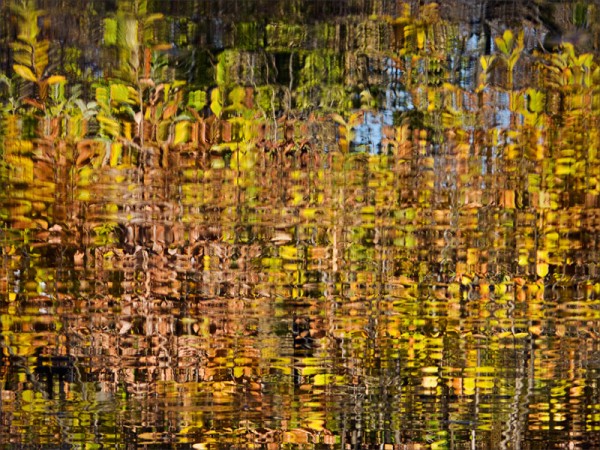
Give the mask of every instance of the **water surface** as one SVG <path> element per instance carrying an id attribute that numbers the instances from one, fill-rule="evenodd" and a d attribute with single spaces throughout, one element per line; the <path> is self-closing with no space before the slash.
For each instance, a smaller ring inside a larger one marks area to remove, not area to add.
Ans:
<path id="1" fill-rule="evenodd" d="M 594 4 L 556 3 L 550 17 L 513 24 L 511 14 L 536 12 L 531 4 L 516 12 L 499 6 L 486 11 L 489 27 L 480 27 L 472 10 L 456 1 L 424 6 L 382 1 L 310 2 L 166 2 L 124 1 L 75 4 L 14 0 L 1 4 L 2 132 L 0 140 L 0 343 L 0 444 L 1 448 L 392 449 L 588 449 L 600 446 L 600 332 L 598 99 L 597 28 Z M 547 35 L 558 43 L 552 52 L 539 46 Z"/>

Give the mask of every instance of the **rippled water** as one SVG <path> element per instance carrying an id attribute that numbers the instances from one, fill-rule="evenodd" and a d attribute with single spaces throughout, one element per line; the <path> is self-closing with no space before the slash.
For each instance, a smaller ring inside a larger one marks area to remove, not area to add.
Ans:
<path id="1" fill-rule="evenodd" d="M 41 30 L 34 40 L 51 39 L 48 72 L 68 75 L 67 92 L 90 102 L 111 95 L 105 111 L 100 103 L 87 123 L 78 116 L 25 103 L 12 111 L 8 86 L 2 95 L 0 323 L 0 448 L 391 449 L 588 449 L 600 447 L 600 330 L 598 106 L 595 83 L 583 79 L 595 69 L 566 59 L 565 66 L 584 81 L 554 85 L 553 69 L 539 69 L 535 39 L 526 41 L 521 70 L 509 76 L 500 62 L 481 86 L 480 49 L 468 50 L 471 33 L 427 14 L 453 18 L 451 2 L 393 23 L 385 14 L 403 15 L 400 2 L 280 2 L 194 2 L 149 2 L 148 13 L 163 12 L 154 25 L 144 25 L 138 2 L 90 2 L 85 12 L 66 7 L 33 15 Z M 1 10 L 9 25 L 1 31 L 4 69 L 22 98 L 42 101 L 42 80 L 20 80 L 9 52 L 25 51 L 12 45 L 23 19 L 9 4 Z M 172 44 L 163 66 L 153 67 L 150 82 L 137 72 L 134 83 L 121 64 L 144 49 L 126 30 L 151 29 L 145 40 Z M 142 105 L 127 95 L 127 86 L 141 87 Z M 78 28 L 60 32 L 60 23 L 77 23 Z M 191 88 L 185 91 L 172 80 L 185 78 Z M 30 12 L 49 5 L 29 1 Z M 177 113 L 164 113 L 169 97 Z M 413 36 L 411 24 L 428 32 Z M 113 44 L 108 28 L 120 30 Z M 210 99 L 200 107 L 195 94 Z"/>

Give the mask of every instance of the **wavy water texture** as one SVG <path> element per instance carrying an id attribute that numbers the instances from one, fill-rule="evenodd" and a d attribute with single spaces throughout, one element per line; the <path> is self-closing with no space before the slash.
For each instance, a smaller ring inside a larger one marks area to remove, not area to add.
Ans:
<path id="1" fill-rule="evenodd" d="M 598 2 L 443 1 L 439 4 L 380 0 L 308 1 L 219 0 L 62 2 L 11 0 L 0 3 L 0 448 L 357 449 L 584 449 L 600 447 L 600 273 L 598 268 L 600 221 Z"/>

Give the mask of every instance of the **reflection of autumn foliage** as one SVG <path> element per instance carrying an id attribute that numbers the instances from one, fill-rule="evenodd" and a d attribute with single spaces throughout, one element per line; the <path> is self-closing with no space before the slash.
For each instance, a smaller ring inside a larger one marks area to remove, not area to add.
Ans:
<path id="1" fill-rule="evenodd" d="M 241 24 L 228 36 L 237 44 L 193 58 L 203 69 L 201 84 L 182 82 L 176 51 L 188 51 L 183 37 L 178 48 L 157 41 L 167 17 L 120 4 L 102 24 L 104 51 L 123 64 L 107 69 L 114 77 L 85 83 L 85 94 L 55 72 L 41 31 L 26 37 L 53 73 L 21 63 L 12 78 L 4 77 L 0 180 L 5 188 L 0 195 L 0 292 L 2 410 L 22 429 L 51 411 L 72 408 L 45 428 L 38 444 L 54 443 L 65 429 L 86 429 L 80 440 L 118 442 L 117 429 L 139 444 L 163 443 L 278 446 L 282 444 L 398 448 L 448 448 L 454 443 L 489 442 L 495 448 L 530 435 L 532 442 L 554 433 L 588 439 L 584 431 L 598 428 L 597 374 L 598 302 L 598 106 L 594 97 L 600 71 L 594 54 L 578 52 L 568 41 L 550 54 L 534 50 L 527 34 L 505 30 L 493 37 L 499 51 L 482 57 L 463 52 L 468 37 L 443 19 L 445 9 L 431 4 L 414 17 L 407 8 L 394 17 L 360 17 L 313 24 Z M 92 433 L 89 423 L 108 423 Z M 19 89 L 28 100 L 19 104 Z"/>

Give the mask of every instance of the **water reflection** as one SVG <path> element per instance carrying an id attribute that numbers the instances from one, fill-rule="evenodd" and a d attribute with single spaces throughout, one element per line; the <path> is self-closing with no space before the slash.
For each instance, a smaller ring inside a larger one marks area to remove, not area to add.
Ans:
<path id="1" fill-rule="evenodd" d="M 241 173 L 228 168 L 203 170 L 198 180 L 156 168 L 153 184 L 107 183 L 94 201 L 80 202 L 81 226 L 72 233 L 60 227 L 32 234 L 26 246 L 5 234 L 3 326 L 3 407 L 7 438 L 28 445 L 58 442 L 115 444 L 128 441 L 140 444 L 212 443 L 221 446 L 292 442 L 351 446 L 417 442 L 455 447 L 462 442 L 488 443 L 495 447 L 562 439 L 567 431 L 575 441 L 588 442 L 595 425 L 598 360 L 596 289 L 585 260 L 559 269 L 574 272 L 552 282 L 522 274 L 509 247 L 516 238 L 500 228 L 510 226 L 514 233 L 515 212 L 445 199 L 447 174 L 419 165 L 417 175 L 407 176 L 405 166 L 412 163 L 374 156 L 334 156 L 331 167 L 280 170 L 275 178 L 270 160 L 243 189 L 236 181 Z M 111 202 L 124 209 L 129 195 L 136 215 L 113 229 L 97 231 Z M 441 199 L 446 208 L 421 207 L 423 194 Z M 156 191 L 168 192 L 160 201 L 142 203 Z M 168 176 L 181 186 L 172 190 L 159 181 Z M 109 168 L 102 176 L 127 176 Z M 478 268 L 456 273 L 459 264 Z M 194 193 L 192 199 L 179 197 L 184 190 Z M 20 434 L 35 425 L 38 433 Z M 539 234 L 535 221 L 528 228 Z"/>
<path id="2" fill-rule="evenodd" d="M 303 16 L 296 1 L 271 10 L 274 20 L 241 22 L 227 14 L 261 15 L 251 2 L 211 2 L 191 2 L 192 18 L 174 2 L 158 17 L 158 2 L 90 2 L 85 12 L 61 8 L 57 17 L 29 3 L 30 16 L 16 8 L 2 9 L 20 38 L 0 32 L 13 56 L 2 57 L 7 77 L 2 116 L 0 317 L 2 357 L 0 361 L 0 441 L 10 448 L 381 448 L 385 449 L 498 448 L 593 448 L 599 445 L 600 289 L 597 270 L 598 147 L 595 59 L 567 46 L 557 54 L 538 54 L 527 34 L 497 34 L 495 44 L 505 52 L 483 57 L 470 47 L 471 32 L 443 19 L 444 7 L 426 6 L 417 14 L 384 2 L 313 2 Z M 43 54 L 48 39 L 75 58 L 48 53 L 48 67 L 39 73 L 22 58 L 29 51 L 10 40 L 29 42 Z M 56 30 L 60 18 L 89 21 L 97 42 Z M 362 15 L 370 4 L 377 16 Z"/>

